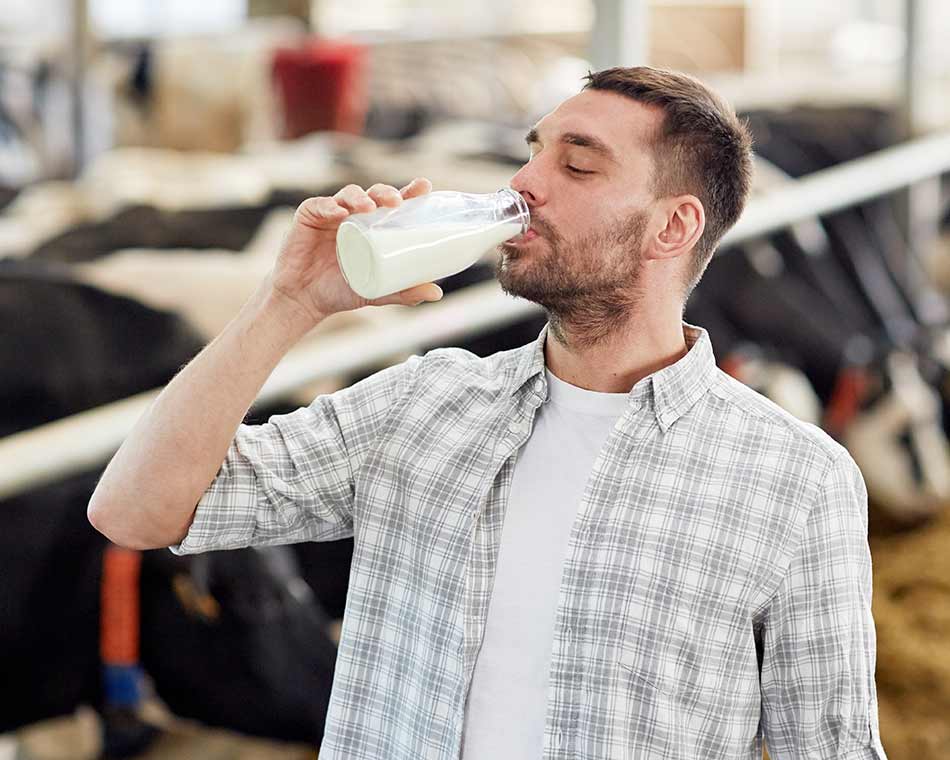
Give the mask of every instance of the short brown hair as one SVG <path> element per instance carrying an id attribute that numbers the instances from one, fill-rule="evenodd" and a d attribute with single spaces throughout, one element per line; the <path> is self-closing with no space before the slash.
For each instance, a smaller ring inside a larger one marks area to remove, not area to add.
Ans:
<path id="1" fill-rule="evenodd" d="M 698 283 L 722 236 L 739 219 L 749 194 L 753 167 L 751 134 L 727 102 L 691 75 L 639 65 L 639 67 L 618 67 L 588 73 L 583 89 L 610 91 L 624 95 L 642 104 L 659 107 L 664 113 L 664 119 L 653 144 L 656 171 L 653 180 L 653 193 L 658 198 L 687 193 L 696 196 L 704 206 L 706 225 L 687 268 L 684 284 L 684 302 Z"/>

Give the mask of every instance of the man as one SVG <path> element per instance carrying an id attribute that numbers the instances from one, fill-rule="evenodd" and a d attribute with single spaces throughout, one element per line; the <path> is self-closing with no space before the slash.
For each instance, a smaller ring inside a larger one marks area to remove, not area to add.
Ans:
<path id="1" fill-rule="evenodd" d="M 717 369 L 706 331 L 682 322 L 683 306 L 723 234 L 740 215 L 751 180 L 751 140 L 731 109 L 694 78 L 642 67 L 592 73 L 581 92 L 541 119 L 527 135 L 532 157 L 510 182 L 531 207 L 532 229 L 502 246 L 497 276 L 505 291 L 544 305 L 550 319 L 535 343 L 483 359 L 456 348 L 432 350 L 260 426 L 238 426 L 267 376 L 289 347 L 326 314 L 370 304 L 416 304 L 442 295 L 432 282 L 368 303 L 348 289 L 335 262 L 333 232 L 347 214 L 392 204 L 431 189 L 424 179 L 403 188 L 348 186 L 334 196 L 305 201 L 271 275 L 234 321 L 163 392 L 110 463 L 89 506 L 90 520 L 119 544 L 189 552 L 259 544 L 354 537 L 353 567 L 321 759 L 759 758 L 764 738 L 772 758 L 885 758 L 878 731 L 866 496 L 862 476 L 848 453 L 819 429 L 800 422 Z"/>

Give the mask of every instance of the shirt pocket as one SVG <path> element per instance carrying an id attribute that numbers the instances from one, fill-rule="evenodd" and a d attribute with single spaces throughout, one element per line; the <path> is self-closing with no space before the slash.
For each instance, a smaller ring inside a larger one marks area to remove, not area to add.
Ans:
<path id="1" fill-rule="evenodd" d="M 733 606 L 724 598 L 699 598 L 699 592 L 684 588 L 665 586 L 662 594 L 651 595 L 641 590 L 635 591 L 627 601 L 623 635 L 617 659 L 618 666 L 624 678 L 647 685 L 665 698 L 671 709 L 680 713 L 681 729 L 700 733 L 711 724 L 757 722 L 759 701 L 754 645 L 750 637 L 750 649 L 741 666 L 737 663 L 743 659 L 731 622 Z M 719 612 L 718 616 L 710 613 L 710 601 Z"/>
<path id="2" fill-rule="evenodd" d="M 648 654 L 632 647 L 625 647 L 619 655 L 618 664 L 622 683 L 620 687 L 635 705 L 635 717 L 645 720 L 650 729 L 657 756 L 685 759 L 739 757 L 756 735 L 758 723 L 758 708 L 746 706 L 739 710 L 725 690 L 710 689 L 702 684 L 703 674 L 685 665 L 668 650 Z"/>
<path id="3" fill-rule="evenodd" d="M 663 688 L 650 674 L 637 667 L 633 653 L 625 650 L 619 660 L 618 677 L 619 681 L 614 692 L 615 700 L 611 708 L 613 726 L 618 733 L 614 743 L 623 749 L 622 760 L 646 757 L 662 757 L 668 760 L 696 760 L 692 743 L 684 736 L 684 711 L 676 699 L 667 688 Z"/>
<path id="4" fill-rule="evenodd" d="M 646 653 L 631 647 L 623 647 L 618 658 L 618 665 L 629 686 L 641 694 L 644 689 L 654 691 L 661 696 L 670 710 L 694 713 L 698 710 L 704 715 L 715 712 L 715 703 L 711 694 L 700 685 L 701 676 L 686 679 L 683 675 L 684 667 L 667 653 Z"/>

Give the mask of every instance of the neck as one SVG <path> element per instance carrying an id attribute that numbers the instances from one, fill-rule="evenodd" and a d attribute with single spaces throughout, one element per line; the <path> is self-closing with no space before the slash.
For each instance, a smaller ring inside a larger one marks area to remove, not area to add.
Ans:
<path id="1" fill-rule="evenodd" d="M 545 340 L 545 360 L 548 369 L 558 378 L 583 389 L 608 393 L 627 393 L 641 379 L 681 359 L 687 352 L 680 311 L 661 316 L 637 315 L 628 320 L 623 327 L 595 341 L 586 340 L 580 331 L 568 324 L 552 319 Z"/>

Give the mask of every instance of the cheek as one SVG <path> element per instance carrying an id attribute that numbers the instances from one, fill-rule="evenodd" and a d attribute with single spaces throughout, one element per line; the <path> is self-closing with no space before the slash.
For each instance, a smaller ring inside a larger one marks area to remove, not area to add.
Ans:
<path id="1" fill-rule="evenodd" d="M 586 206 L 566 216 L 556 223 L 555 230 L 558 241 L 566 245 L 575 245 L 595 239 L 606 229 L 606 221 L 602 219 L 600 215 L 595 213 L 590 213 L 595 207 Z"/>

